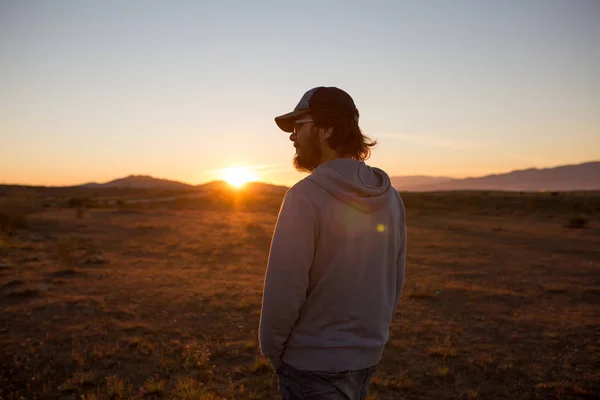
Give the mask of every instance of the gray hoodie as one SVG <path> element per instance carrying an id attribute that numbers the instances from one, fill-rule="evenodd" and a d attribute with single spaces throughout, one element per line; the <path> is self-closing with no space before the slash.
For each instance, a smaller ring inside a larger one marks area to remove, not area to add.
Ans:
<path id="1" fill-rule="evenodd" d="M 398 192 L 392 188 L 387 173 L 357 160 L 344 158 L 325 162 L 319 166 L 306 178 L 294 185 L 286 194 L 281 207 L 273 236 L 264 284 L 259 337 L 262 354 L 268 357 L 273 368 L 277 370 L 282 361 L 298 369 L 328 371 L 356 370 L 373 366 L 381 360 L 383 350 L 389 336 L 389 326 L 398 303 L 404 280 L 406 249 L 406 223 L 404 206 Z"/>

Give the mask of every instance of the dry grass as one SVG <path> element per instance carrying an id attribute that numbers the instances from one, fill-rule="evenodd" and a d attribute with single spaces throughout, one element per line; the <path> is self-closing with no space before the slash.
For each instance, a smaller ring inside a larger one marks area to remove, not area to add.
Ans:
<path id="1" fill-rule="evenodd" d="M 66 267 L 73 267 L 77 264 L 77 259 L 76 254 L 78 246 L 77 238 L 73 237 L 60 237 L 56 245 L 56 258 L 58 262 L 62 265 Z"/>
<path id="2" fill-rule="evenodd" d="M 443 343 L 438 343 L 435 347 L 431 347 L 428 349 L 428 353 L 430 356 L 447 358 L 456 356 L 456 350 L 453 348 L 449 337 L 446 337 Z"/>
<path id="3" fill-rule="evenodd" d="M 190 209 L 87 209 L 84 225 L 71 210 L 50 209 L 29 217 L 28 228 L 0 236 L 0 384 L 2 400 L 26 398 L 88 399 L 278 399 L 276 380 L 267 360 L 258 353 L 257 333 L 263 281 L 269 243 L 278 207 L 262 211 Z M 594 372 L 599 361 L 597 336 L 600 307 L 600 219 L 586 213 L 586 229 L 568 229 L 563 225 L 573 213 L 566 209 L 548 217 L 545 196 L 537 213 L 489 215 L 466 212 L 484 204 L 485 196 L 465 197 L 432 195 L 420 194 L 406 200 L 409 208 L 409 244 L 406 285 L 399 311 L 392 326 L 390 340 L 373 381 L 368 399 L 420 399 L 589 398 L 600 391 L 600 374 Z M 516 194 L 509 198 L 487 196 L 492 208 L 516 198 Z M 572 197 L 553 196 L 551 201 L 574 201 Z M 444 212 L 455 200 L 466 202 Z M 539 203 L 533 195 L 528 195 L 527 204 Z M 410 205 L 421 200 L 424 208 Z"/>
<path id="4" fill-rule="evenodd" d="M 141 390 L 143 397 L 151 397 L 153 396 L 158 397 L 162 397 L 165 393 L 165 385 L 166 383 L 164 379 L 160 379 L 156 377 L 151 377 L 146 380 Z"/>
<path id="5" fill-rule="evenodd" d="M 449 368 L 445 366 L 442 366 L 437 368 L 437 376 L 441 377 L 445 377 L 448 376 L 449 372 Z"/>
<path id="6" fill-rule="evenodd" d="M 587 227 L 590 221 L 586 218 L 580 217 L 574 217 L 569 219 L 565 225 L 566 227 L 571 228 L 579 228 L 579 229 Z"/>
<path id="7" fill-rule="evenodd" d="M 25 228 L 27 225 L 27 220 L 30 214 L 31 214 L 39 208 L 38 204 L 33 196 L 27 195 L 15 195 L 17 196 L 0 197 L 0 233 L 12 234 L 19 229 Z"/>

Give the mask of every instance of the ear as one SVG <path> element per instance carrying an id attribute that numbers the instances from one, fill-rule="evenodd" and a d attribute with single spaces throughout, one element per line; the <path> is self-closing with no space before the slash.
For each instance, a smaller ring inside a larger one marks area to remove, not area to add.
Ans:
<path id="1" fill-rule="evenodd" d="M 320 132 L 320 136 L 322 140 L 327 140 L 332 135 L 333 129 L 334 128 L 328 128 L 326 129 L 321 129 Z"/>

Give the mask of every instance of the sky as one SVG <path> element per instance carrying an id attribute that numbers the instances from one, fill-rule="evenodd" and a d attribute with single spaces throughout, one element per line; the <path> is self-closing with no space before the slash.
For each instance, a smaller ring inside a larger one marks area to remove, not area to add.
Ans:
<path id="1" fill-rule="evenodd" d="M 0 183 L 38 185 L 74 185 L 92 181 L 105 182 L 135 173 L 196 184 L 221 178 L 221 170 L 241 165 L 250 168 L 262 181 L 290 185 L 305 177 L 292 168 L 294 149 L 288 135 L 277 128 L 273 117 L 292 111 L 305 91 L 317 86 L 337 86 L 349 92 L 361 113 L 360 126 L 364 133 L 379 142 L 367 164 L 384 169 L 389 175 L 422 175 L 468 177 L 534 167 L 542 168 L 600 159 L 600 0 L 412 1 L 228 1 L 0 0 Z"/>

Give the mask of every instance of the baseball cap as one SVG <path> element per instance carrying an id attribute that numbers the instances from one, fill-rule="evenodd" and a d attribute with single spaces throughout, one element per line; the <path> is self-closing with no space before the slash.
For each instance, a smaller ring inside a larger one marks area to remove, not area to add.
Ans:
<path id="1" fill-rule="evenodd" d="M 358 119 L 358 111 L 352 98 L 348 93 L 336 87 L 328 87 L 320 86 L 308 90 L 302 97 L 297 105 L 292 112 L 276 117 L 275 121 L 279 128 L 285 132 L 293 133 L 294 123 L 301 115 L 312 112 L 325 112 L 341 116 Z"/>

